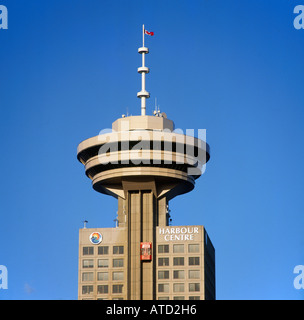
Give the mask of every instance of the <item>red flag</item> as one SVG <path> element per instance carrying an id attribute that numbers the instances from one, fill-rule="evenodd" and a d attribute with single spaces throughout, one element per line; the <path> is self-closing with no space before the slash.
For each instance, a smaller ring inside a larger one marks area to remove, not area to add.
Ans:
<path id="1" fill-rule="evenodd" d="M 145 29 L 145 34 L 152 36 L 154 35 L 154 32 L 150 32 L 146 30 Z"/>

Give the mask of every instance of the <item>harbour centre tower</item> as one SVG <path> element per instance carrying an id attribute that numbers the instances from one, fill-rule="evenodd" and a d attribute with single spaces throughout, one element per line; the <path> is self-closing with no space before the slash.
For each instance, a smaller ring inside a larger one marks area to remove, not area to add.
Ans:
<path id="1" fill-rule="evenodd" d="M 85 166 L 85 174 L 91 179 L 94 190 L 103 194 L 115 197 L 119 201 L 115 228 L 89 228 L 85 226 L 79 230 L 79 264 L 78 299 L 123 300 L 178 300 L 215 299 L 215 250 L 203 225 L 171 226 L 169 202 L 175 197 L 193 190 L 197 179 L 201 176 L 210 157 L 209 145 L 200 137 L 196 138 L 175 129 L 173 121 L 168 119 L 166 114 L 156 110 L 153 115 L 146 115 L 146 100 L 151 96 L 146 90 L 146 76 L 150 70 L 145 64 L 145 59 L 150 50 L 144 44 L 145 34 L 154 35 L 143 28 L 143 45 L 137 50 L 142 58 L 142 66 L 137 69 L 141 77 L 141 90 L 137 94 L 141 101 L 141 116 L 123 116 L 112 123 L 112 132 L 101 134 L 83 141 L 78 145 L 77 158 Z M 200 205 L 192 203 L 188 210 Z"/>

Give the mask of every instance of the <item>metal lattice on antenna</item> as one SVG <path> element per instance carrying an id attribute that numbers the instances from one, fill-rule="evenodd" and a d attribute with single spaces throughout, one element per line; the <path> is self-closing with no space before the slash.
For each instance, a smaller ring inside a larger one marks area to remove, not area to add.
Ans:
<path id="1" fill-rule="evenodd" d="M 141 115 L 146 115 L 146 99 L 150 97 L 150 93 L 146 91 L 145 84 L 145 77 L 146 73 L 149 73 L 149 68 L 145 66 L 145 54 L 149 53 L 149 49 L 144 45 L 144 40 L 145 34 L 152 36 L 155 34 L 146 30 L 145 29 L 144 24 L 142 27 L 142 38 L 143 42 L 142 47 L 138 48 L 138 52 L 142 55 L 142 66 L 138 68 L 138 73 L 141 73 L 142 79 L 142 86 L 141 91 L 137 93 L 137 97 L 141 98 Z"/>

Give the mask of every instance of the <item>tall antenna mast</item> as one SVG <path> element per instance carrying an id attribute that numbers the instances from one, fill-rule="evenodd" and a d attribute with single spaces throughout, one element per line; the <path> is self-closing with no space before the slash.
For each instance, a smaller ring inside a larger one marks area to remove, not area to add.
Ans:
<path id="1" fill-rule="evenodd" d="M 142 116 L 146 115 L 146 99 L 150 97 L 150 93 L 146 91 L 145 86 L 145 77 L 146 73 L 149 73 L 149 68 L 145 66 L 145 54 L 149 53 L 149 49 L 144 45 L 144 38 L 145 34 L 147 34 L 153 36 L 154 34 L 155 33 L 146 31 L 144 25 L 142 27 L 142 38 L 143 42 L 142 47 L 138 48 L 138 52 L 143 55 L 142 56 L 142 66 L 138 68 L 138 73 L 141 73 L 142 77 L 142 86 L 141 91 L 137 93 L 137 97 L 141 98 L 141 114 Z"/>

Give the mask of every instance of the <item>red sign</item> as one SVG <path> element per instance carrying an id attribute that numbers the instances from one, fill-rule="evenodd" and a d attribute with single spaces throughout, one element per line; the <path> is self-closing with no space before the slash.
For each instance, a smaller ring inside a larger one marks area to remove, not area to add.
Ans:
<path id="1" fill-rule="evenodd" d="M 152 259 L 152 243 L 150 242 L 141 242 L 140 247 L 140 260 L 151 261 Z"/>

